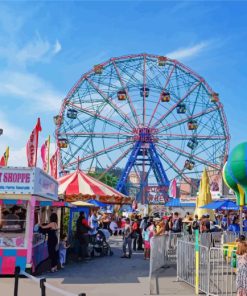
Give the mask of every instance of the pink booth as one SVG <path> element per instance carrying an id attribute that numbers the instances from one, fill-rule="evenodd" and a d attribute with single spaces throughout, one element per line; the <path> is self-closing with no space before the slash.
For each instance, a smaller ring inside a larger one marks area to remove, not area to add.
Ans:
<path id="1" fill-rule="evenodd" d="M 46 235 L 38 232 L 38 224 L 48 222 L 50 213 L 57 212 L 60 218 L 59 211 L 62 206 L 69 206 L 69 204 L 58 201 L 58 185 L 57 181 L 40 169 L 36 168 L 0 167 L 0 274 L 13 274 L 16 266 L 20 266 L 21 270 L 29 269 L 33 272 L 40 263 L 48 258 Z"/>

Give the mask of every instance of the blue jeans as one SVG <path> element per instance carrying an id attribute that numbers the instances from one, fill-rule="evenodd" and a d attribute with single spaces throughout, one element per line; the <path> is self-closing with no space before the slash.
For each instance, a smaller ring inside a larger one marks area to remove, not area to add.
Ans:
<path id="1" fill-rule="evenodd" d="M 132 254 L 132 241 L 131 237 L 126 237 L 128 238 L 124 238 L 123 245 L 123 252 L 125 256 L 126 254 L 126 247 L 128 244 L 128 252 L 130 257 Z"/>

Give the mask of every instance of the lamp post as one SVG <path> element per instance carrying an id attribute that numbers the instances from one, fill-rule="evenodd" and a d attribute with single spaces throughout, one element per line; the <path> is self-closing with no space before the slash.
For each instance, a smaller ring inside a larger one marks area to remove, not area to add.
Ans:
<path id="1" fill-rule="evenodd" d="M 4 129 L 0 128 L 0 137 L 3 133 L 3 130 Z"/>

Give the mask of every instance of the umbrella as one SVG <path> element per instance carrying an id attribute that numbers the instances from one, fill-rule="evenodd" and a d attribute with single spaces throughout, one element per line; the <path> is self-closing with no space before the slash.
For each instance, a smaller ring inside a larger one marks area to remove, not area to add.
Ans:
<path id="1" fill-rule="evenodd" d="M 58 191 L 59 195 L 64 196 L 66 201 L 73 202 L 71 201 L 82 200 L 94 199 L 96 198 L 100 201 L 104 203 L 111 204 L 132 204 L 132 199 L 126 196 L 120 192 L 113 188 L 97 180 L 78 169 L 74 172 L 66 175 L 58 179 L 59 186 Z"/>
<path id="2" fill-rule="evenodd" d="M 231 200 L 217 200 L 219 201 L 215 201 L 201 207 L 203 209 L 220 210 L 239 210 L 239 206 L 234 202 Z"/>
<path id="3" fill-rule="evenodd" d="M 94 207 L 94 205 L 90 203 L 82 201 L 74 201 L 76 202 L 72 202 L 72 204 L 77 206 L 84 207 Z"/>
<path id="4" fill-rule="evenodd" d="M 210 215 L 210 220 L 213 220 L 214 218 L 214 214 L 213 210 L 201 208 L 213 201 L 212 200 L 210 189 L 209 178 L 206 170 L 204 167 L 204 170 L 202 174 L 202 177 L 200 182 L 200 186 L 199 193 L 196 200 L 196 204 L 195 215 L 197 214 L 200 219 L 206 213 Z"/>
<path id="5" fill-rule="evenodd" d="M 97 200 L 91 199 L 89 200 L 87 200 L 87 202 L 95 206 L 96 207 L 107 207 L 108 205 Z"/>

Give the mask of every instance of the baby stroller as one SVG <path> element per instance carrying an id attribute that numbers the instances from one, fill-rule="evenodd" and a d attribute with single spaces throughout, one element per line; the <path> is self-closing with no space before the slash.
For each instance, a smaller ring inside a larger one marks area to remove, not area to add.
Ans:
<path id="1" fill-rule="evenodd" d="M 100 256 L 112 256 L 113 254 L 113 253 L 110 246 L 108 242 L 110 235 L 109 231 L 105 229 L 98 229 L 98 230 L 93 241 L 92 242 L 92 246 L 91 257 L 94 257 L 96 253 L 97 254 Z"/>

